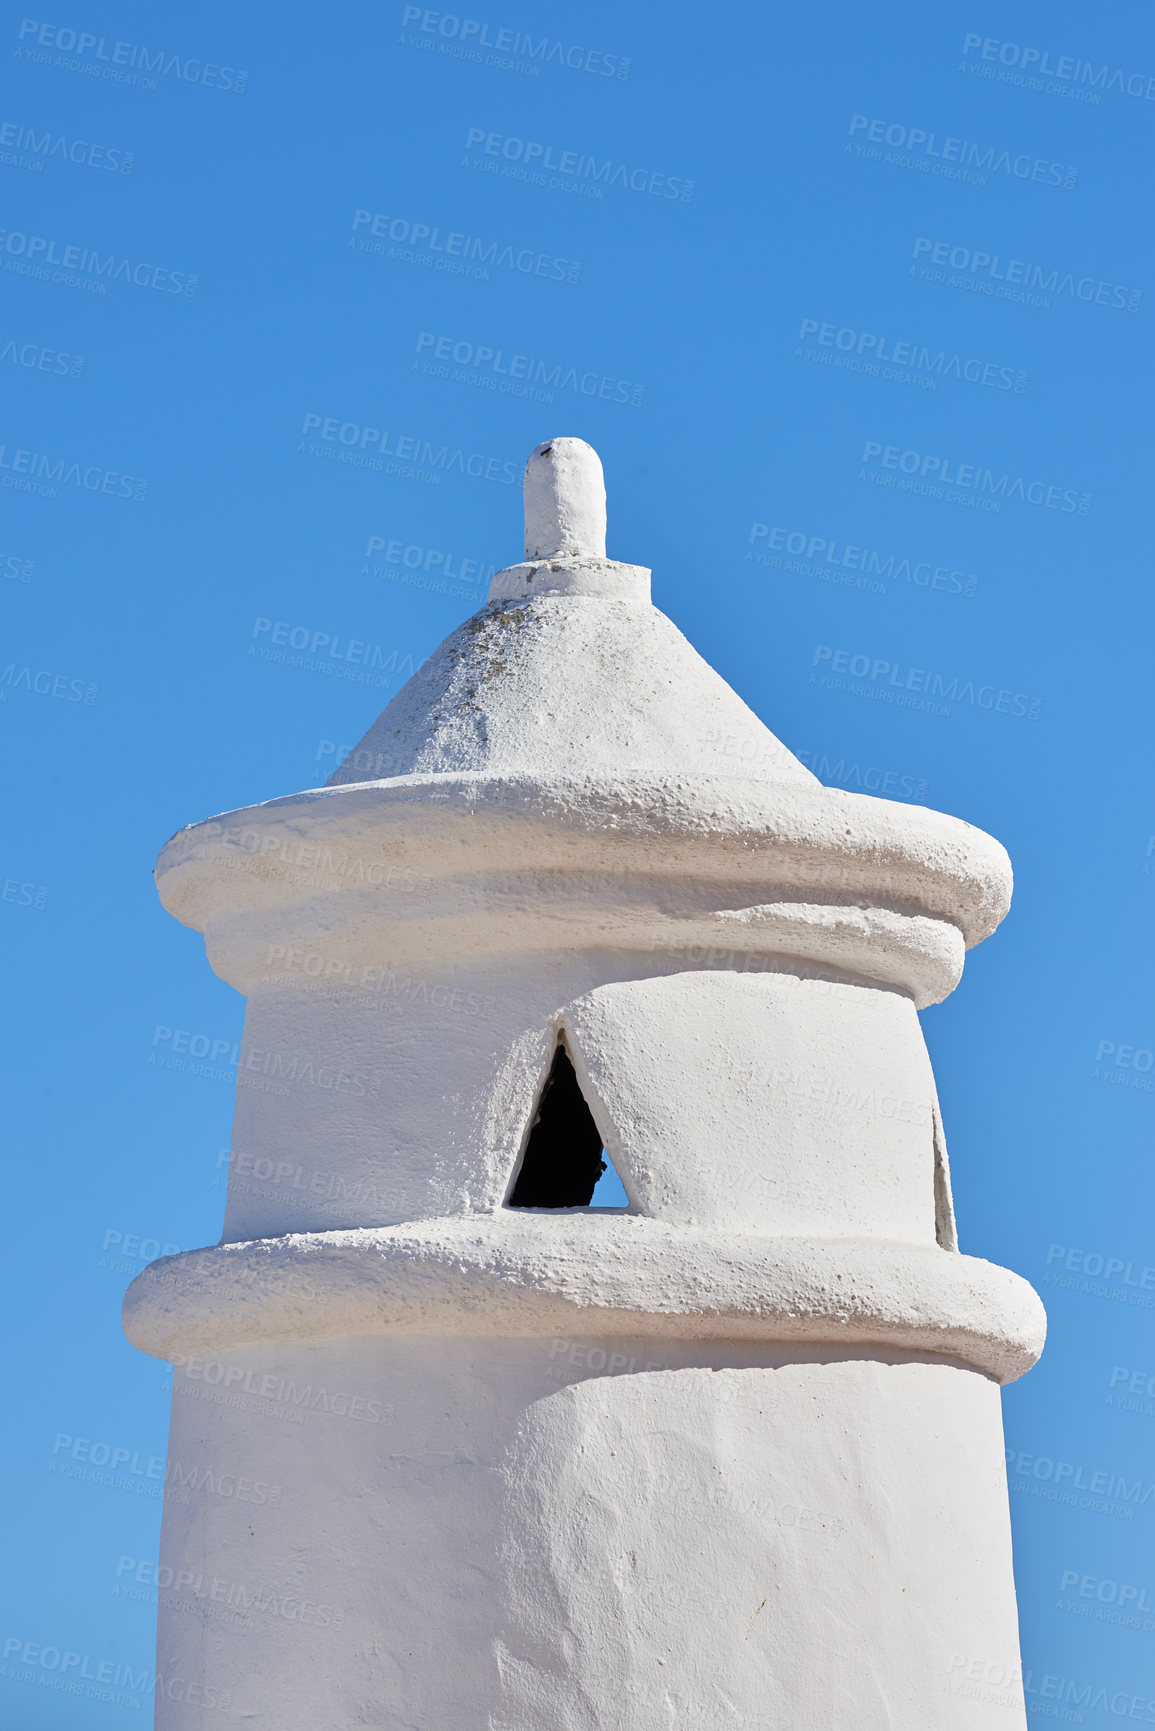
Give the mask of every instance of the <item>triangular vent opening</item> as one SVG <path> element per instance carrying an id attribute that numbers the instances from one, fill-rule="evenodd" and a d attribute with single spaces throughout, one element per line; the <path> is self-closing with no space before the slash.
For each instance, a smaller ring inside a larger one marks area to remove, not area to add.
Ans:
<path id="1" fill-rule="evenodd" d="M 615 1170 L 606 1157 L 600 1135 L 564 1044 L 559 1043 L 540 1097 L 522 1163 L 508 1205 L 517 1208 L 627 1207 L 628 1198 Z"/>

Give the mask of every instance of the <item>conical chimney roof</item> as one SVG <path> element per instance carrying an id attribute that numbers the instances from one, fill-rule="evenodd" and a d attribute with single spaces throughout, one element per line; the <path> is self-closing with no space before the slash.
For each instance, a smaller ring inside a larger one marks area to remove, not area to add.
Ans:
<path id="1" fill-rule="evenodd" d="M 390 703 L 329 781 L 329 787 L 421 774 L 541 775 L 743 775 L 808 785 L 817 781 L 650 601 L 650 571 L 605 558 L 605 490 L 599 456 L 580 438 L 556 438 L 535 448 L 525 469 L 526 561 L 496 574 L 486 606 L 451 633 Z"/>
<path id="2" fill-rule="evenodd" d="M 991 933 L 1010 905 L 1011 865 L 999 843 L 963 821 L 929 810 L 820 785 L 650 602 L 650 571 L 605 558 L 605 490 L 599 458 L 581 439 L 559 438 L 537 447 L 526 466 L 526 560 L 496 574 L 485 606 L 448 638 L 385 709 L 327 785 L 185 828 L 164 849 L 156 871 L 161 898 L 175 916 L 205 933 L 214 967 L 244 992 L 264 978 L 270 946 L 314 940 L 333 966 L 365 964 L 371 938 L 392 963 L 479 948 L 493 953 L 609 945 L 676 956 L 703 948 L 734 967 L 779 965 L 779 958 L 907 990 L 919 1006 L 941 1000 L 959 980 L 965 950 Z"/>

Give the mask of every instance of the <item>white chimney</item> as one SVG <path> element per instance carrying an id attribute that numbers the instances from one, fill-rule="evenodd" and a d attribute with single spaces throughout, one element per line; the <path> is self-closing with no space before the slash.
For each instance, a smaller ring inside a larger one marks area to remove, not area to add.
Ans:
<path id="1" fill-rule="evenodd" d="M 205 936 L 210 965 L 248 998 L 223 1242 L 154 1263 L 129 1289 L 125 1325 L 134 1344 L 176 1365 L 161 1563 L 158 1724 L 165 1731 L 223 1725 L 222 1713 L 278 1731 L 364 1726 L 399 1731 L 1002 1731 L 1026 1718 L 956 1686 L 969 1666 L 1016 1666 L 1018 1646 L 999 1391 L 1040 1353 L 1044 1314 L 1024 1280 L 957 1251 L 943 1128 L 916 1010 L 942 1000 L 1009 907 L 1011 868 L 1001 846 L 960 819 L 820 786 L 650 602 L 648 570 L 606 559 L 602 465 L 582 440 L 557 438 L 533 452 L 526 470 L 526 560 L 494 577 L 488 604 L 450 636 L 387 707 L 329 785 L 185 828 L 164 849 L 156 876 L 166 908 Z M 624 1211 L 588 1206 L 606 1155 L 629 1193 Z"/>

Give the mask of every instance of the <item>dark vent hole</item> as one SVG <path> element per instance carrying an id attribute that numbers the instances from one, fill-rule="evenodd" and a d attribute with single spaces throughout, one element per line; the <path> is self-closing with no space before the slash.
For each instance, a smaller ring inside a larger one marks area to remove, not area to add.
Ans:
<path id="1" fill-rule="evenodd" d="M 601 1136 L 583 1095 L 571 1061 L 563 1045 L 559 1044 L 540 1099 L 521 1167 L 508 1205 L 517 1208 L 561 1208 L 590 1206 L 602 1178 L 613 1172 L 605 1159 Z M 607 1196 L 605 1201 L 612 1207 L 618 1199 Z M 622 1189 L 622 1206 L 627 1203 Z"/>

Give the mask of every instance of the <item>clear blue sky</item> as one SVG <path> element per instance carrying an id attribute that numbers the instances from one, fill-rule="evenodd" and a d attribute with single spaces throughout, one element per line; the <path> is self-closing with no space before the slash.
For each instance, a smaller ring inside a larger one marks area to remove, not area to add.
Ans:
<path id="1" fill-rule="evenodd" d="M 1150 216 L 1155 34 L 1148 7 L 1049 5 L 573 6 L 482 0 L 466 15 L 337 4 L 166 9 L 88 1 L 52 17 L 9 11 L 0 38 L 8 73 L 0 133 L 5 647 L 0 682 L 9 782 L 1 923 L 8 947 L 9 1307 L 4 1638 L 80 1653 L 115 1677 L 151 1669 L 154 1609 L 135 1563 L 155 1556 L 161 1508 L 148 1464 L 166 1449 L 166 1375 L 120 1336 L 119 1297 L 145 1257 L 219 1236 L 233 1091 L 227 1065 L 244 1006 L 155 899 L 149 873 L 160 844 L 184 822 L 322 781 L 404 677 L 483 596 L 482 573 L 520 556 L 520 465 L 539 439 L 576 433 L 599 448 L 610 480 L 610 553 L 653 566 L 655 600 L 821 779 L 924 802 L 987 828 L 1008 846 L 1018 875 L 1014 909 L 947 1004 L 924 1015 L 946 1117 L 963 1248 L 1013 1266 L 1040 1286 L 1052 1323 L 1043 1363 L 1005 1398 L 1025 1664 L 1039 1705 L 1066 1678 L 1097 1727 L 1155 1691 L 1155 1348 L 1155 1257 L 1150 1150 L 1155 1111 L 1150 939 L 1155 829 L 1151 763 L 1150 354 L 1155 285 Z M 18 1680 L 0 1672 L 0 1721 L 27 1731 L 144 1726 L 148 1710 Z M 1124 1584 L 1146 1593 L 1145 1628 L 1108 1620 Z M 94 1481 L 78 1454 L 119 1464 L 128 1490 Z M 275 658 L 279 638 L 309 645 L 317 670 Z M 208 1046 L 221 1080 L 170 1066 Z"/>

